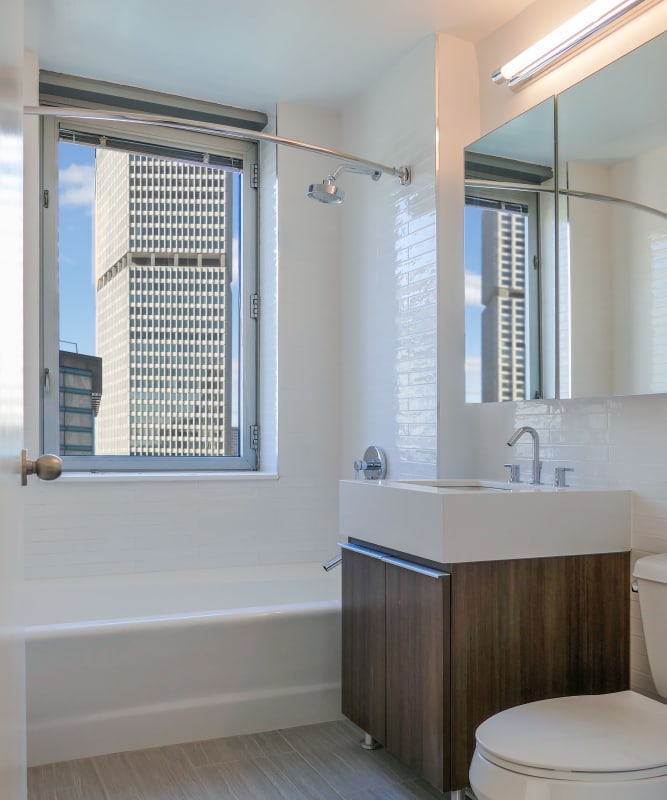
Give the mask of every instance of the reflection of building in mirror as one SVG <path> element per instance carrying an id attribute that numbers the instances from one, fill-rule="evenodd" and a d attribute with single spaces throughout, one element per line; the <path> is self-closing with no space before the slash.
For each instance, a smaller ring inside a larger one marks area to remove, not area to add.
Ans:
<path id="1" fill-rule="evenodd" d="M 495 210 L 485 209 L 482 218 L 482 301 L 484 308 L 482 315 L 482 401 L 501 401 L 525 398 L 525 343 L 526 299 L 525 295 L 527 207 L 513 204 L 516 208 Z"/>
<path id="2" fill-rule="evenodd" d="M 539 327 L 536 323 L 531 333 L 531 322 L 537 322 L 537 314 L 529 314 L 529 299 L 532 284 L 538 284 L 537 262 L 530 253 L 529 242 L 536 240 L 537 220 L 537 199 L 532 193 L 506 193 L 499 190 L 480 192 L 478 197 L 470 194 L 466 197 L 465 226 L 466 300 L 466 398 L 467 402 L 519 400 L 539 395 L 539 385 L 531 386 L 531 375 L 534 383 L 540 369 L 530 369 L 530 343 L 538 349 Z"/>
<path id="3" fill-rule="evenodd" d="M 544 197 L 551 197 L 554 174 L 550 161 L 544 154 L 544 137 L 537 136 L 540 152 L 528 151 L 536 160 L 516 158 L 526 147 L 518 147 L 515 135 L 503 133 L 501 129 L 474 143 L 465 151 L 465 172 L 466 366 L 466 402 L 499 402 L 543 397 L 542 376 L 542 332 L 540 232 L 550 215 L 544 212 Z M 527 114 L 525 122 L 533 118 L 534 110 Z"/>

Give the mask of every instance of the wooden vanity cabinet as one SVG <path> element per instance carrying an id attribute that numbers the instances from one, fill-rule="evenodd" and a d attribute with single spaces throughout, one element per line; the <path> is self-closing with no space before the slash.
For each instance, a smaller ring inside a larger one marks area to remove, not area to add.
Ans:
<path id="1" fill-rule="evenodd" d="M 402 761 L 440 789 L 449 782 L 448 734 L 450 727 L 449 629 L 450 619 L 450 575 L 431 570 L 418 570 L 388 562 L 376 556 L 343 549 L 342 658 L 342 712 Z"/>
<path id="2" fill-rule="evenodd" d="M 450 578 L 448 574 L 430 575 L 392 564 L 386 565 L 386 747 L 394 755 L 435 786 L 441 789 L 449 783 L 448 741 L 450 726 L 450 663 L 449 642 L 450 604 Z"/>
<path id="3" fill-rule="evenodd" d="M 386 745 L 386 602 L 385 598 L 386 566 L 382 560 L 343 549 L 342 559 L 342 713 L 352 720 L 381 744 Z"/>
<path id="4" fill-rule="evenodd" d="M 451 572 L 435 578 L 378 556 L 343 550 L 343 713 L 419 774 L 443 792 L 467 787 L 476 727 L 498 711 L 527 702 L 559 696 L 619 691 L 629 688 L 629 552 L 451 565 Z"/>

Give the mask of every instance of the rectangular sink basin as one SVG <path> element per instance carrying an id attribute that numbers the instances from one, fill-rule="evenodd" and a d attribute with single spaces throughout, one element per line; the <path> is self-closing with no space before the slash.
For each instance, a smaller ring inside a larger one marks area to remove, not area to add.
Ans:
<path id="1" fill-rule="evenodd" d="M 630 511 L 631 495 L 630 491 L 568 487 L 564 489 L 472 479 L 448 480 L 371 481 L 361 480 L 340 481 L 339 506 L 340 532 L 342 536 L 441 564 L 629 551 L 630 547 Z"/>

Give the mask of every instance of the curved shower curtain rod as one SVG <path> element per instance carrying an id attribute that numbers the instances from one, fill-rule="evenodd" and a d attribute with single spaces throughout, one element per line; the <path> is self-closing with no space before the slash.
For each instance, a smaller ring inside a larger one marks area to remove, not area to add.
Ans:
<path id="1" fill-rule="evenodd" d="M 624 206 L 636 210 L 646 212 L 667 220 L 667 213 L 659 209 L 627 199 L 603 194 L 571 189 L 559 188 L 557 195 L 561 196 L 592 200 L 605 203 Z M 543 194 L 554 194 L 554 188 L 528 184 L 495 182 L 491 180 L 477 179 L 466 179 L 464 183 L 466 189 L 492 189 L 512 191 L 533 192 Z"/>
<path id="2" fill-rule="evenodd" d="M 333 158 L 349 164 L 359 164 L 368 168 L 369 172 L 378 172 L 398 177 L 402 185 L 409 185 L 411 181 L 411 171 L 409 166 L 393 167 L 327 148 L 287 138 L 260 132 L 251 132 L 242 128 L 209 123 L 190 121 L 172 117 L 140 112 L 127 113 L 85 108 L 42 106 L 26 106 L 23 113 L 30 115 L 112 122 L 124 122 L 165 127 L 196 133 L 202 133 L 249 141 L 263 141 L 308 151 Z"/>

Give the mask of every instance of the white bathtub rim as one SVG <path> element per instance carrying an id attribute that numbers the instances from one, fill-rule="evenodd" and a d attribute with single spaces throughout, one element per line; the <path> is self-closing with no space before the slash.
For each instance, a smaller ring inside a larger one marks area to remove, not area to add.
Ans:
<path id="1" fill-rule="evenodd" d="M 304 617 L 325 613 L 340 613 L 342 603 L 338 600 L 325 600 L 309 602 L 191 612 L 186 612 L 102 620 L 89 620 L 73 622 L 24 626 L 25 642 L 48 641 L 55 639 L 85 637 L 130 632 L 140 632 L 158 629 L 221 624 L 234 624 L 246 622 L 259 617 L 274 617 L 289 616 Z"/>

